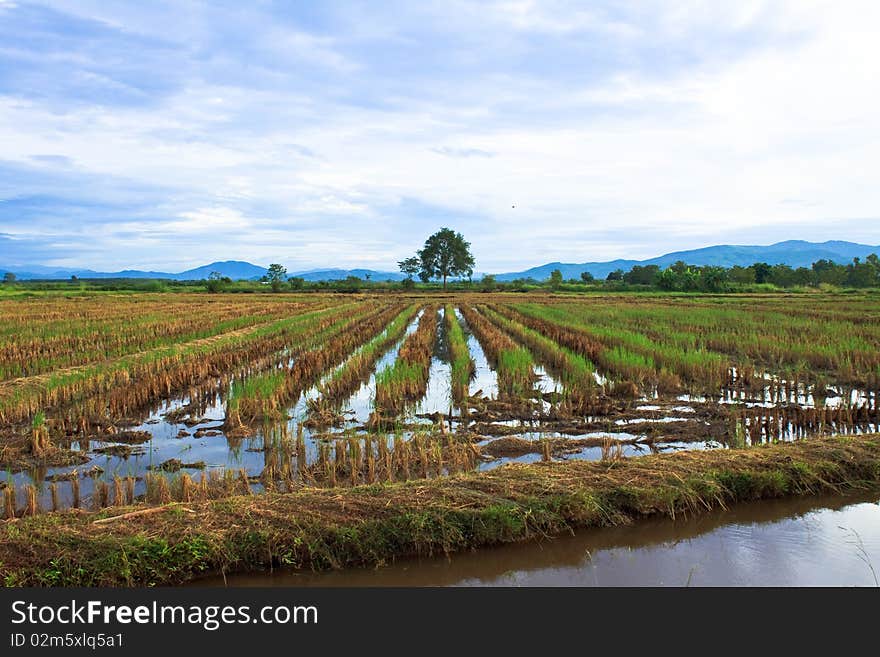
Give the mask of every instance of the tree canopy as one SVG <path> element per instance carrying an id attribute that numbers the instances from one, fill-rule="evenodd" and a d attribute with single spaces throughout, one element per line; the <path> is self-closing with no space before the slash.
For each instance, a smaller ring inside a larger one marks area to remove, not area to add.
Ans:
<path id="1" fill-rule="evenodd" d="M 417 256 L 413 256 L 398 262 L 398 265 L 401 272 L 406 275 L 407 279 L 411 280 L 414 276 L 418 274 L 421 268 L 421 261 Z"/>
<path id="2" fill-rule="evenodd" d="M 287 272 L 286 268 L 279 264 L 273 263 L 269 267 L 262 280 L 270 283 L 273 291 L 280 291 L 286 276 Z"/>
<path id="3" fill-rule="evenodd" d="M 419 265 L 418 274 L 422 281 L 426 282 L 432 279 L 442 279 L 445 290 L 448 277 L 465 276 L 470 276 L 473 272 L 475 261 L 470 251 L 470 243 L 465 240 L 462 234 L 447 228 L 442 228 L 426 240 L 423 248 L 416 253 Z M 411 258 L 400 262 L 402 272 L 408 273 L 404 266 L 409 266 Z"/>

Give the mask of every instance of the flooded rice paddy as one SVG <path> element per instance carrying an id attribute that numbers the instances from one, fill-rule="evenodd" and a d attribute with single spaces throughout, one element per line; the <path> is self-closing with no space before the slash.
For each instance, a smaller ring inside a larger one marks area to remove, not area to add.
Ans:
<path id="1" fill-rule="evenodd" d="M 365 351 L 371 333 L 353 339 L 356 348 L 326 358 L 323 373 L 282 404 L 275 417 L 251 417 L 242 427 L 229 422 L 230 401 L 253 381 L 269 382 L 288 377 L 305 353 L 288 347 L 228 371 L 214 370 L 198 384 L 141 406 L 140 413 L 105 421 L 93 418 L 87 428 L 61 438 L 69 450 L 65 464 L 35 461 L 28 467 L 10 468 L 2 486 L 16 490 L 16 507 L 34 506 L 26 497 L 33 484 L 39 509 L 100 506 L 113 501 L 101 490 L 122 479 L 130 489 L 129 497 L 147 495 L 151 476 L 219 478 L 233 472 L 245 478 L 254 493 L 269 487 L 326 486 L 444 475 L 464 469 L 489 470 L 508 463 L 574 459 L 604 460 L 679 450 L 738 448 L 768 442 L 807 439 L 813 435 L 870 433 L 879 431 L 877 390 L 827 380 L 817 384 L 764 371 L 744 373 L 731 366 L 724 384 L 711 393 L 694 384 L 669 391 L 660 385 L 630 383 L 636 378 L 629 364 L 611 372 L 591 362 L 584 380 L 572 378 L 570 369 L 578 364 L 570 332 L 558 334 L 527 318 L 476 306 L 467 315 L 487 324 L 479 338 L 458 306 L 420 306 L 408 314 L 399 334 L 388 334 L 387 344 L 349 394 L 330 405 L 329 420 L 313 413 L 334 377 Z M 402 412 L 388 413 L 376 407 L 377 375 L 395 367 L 404 344 L 415 338 L 426 312 L 438 315 L 427 358 L 423 394 L 405 404 Z M 513 397 L 501 390 L 511 373 L 500 370 L 500 354 L 485 333 L 491 330 L 502 340 L 525 349 L 529 361 L 523 392 Z M 446 312 L 461 326 L 472 366 L 465 399 L 455 403 Z M 323 354 L 336 339 L 333 327 L 308 353 Z M 572 394 L 589 386 L 587 402 Z"/>

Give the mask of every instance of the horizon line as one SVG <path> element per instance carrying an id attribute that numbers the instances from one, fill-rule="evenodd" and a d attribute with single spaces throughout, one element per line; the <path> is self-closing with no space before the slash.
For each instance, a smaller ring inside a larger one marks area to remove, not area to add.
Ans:
<path id="1" fill-rule="evenodd" d="M 789 243 L 800 243 L 819 246 L 831 243 L 843 243 L 880 249 L 880 245 L 875 245 L 841 239 L 827 240 L 818 242 L 802 239 L 790 239 L 766 244 L 743 244 L 717 243 L 686 249 L 677 250 L 643 258 L 619 257 L 599 261 L 595 260 L 580 262 L 564 262 L 555 260 L 527 266 L 520 270 L 492 271 L 474 271 L 479 274 L 500 275 L 518 273 L 551 265 L 573 266 L 571 265 L 607 264 L 619 261 L 642 262 L 675 254 L 714 248 L 728 247 L 733 248 L 767 248 Z M 240 263 L 264 269 L 270 266 L 255 263 L 249 260 L 225 259 L 187 267 L 179 271 L 159 270 L 149 266 L 141 266 L 133 265 L 114 271 L 95 269 L 91 266 L 79 266 L 46 265 L 34 263 L 19 265 L 2 265 L 5 271 L 11 271 L 16 268 L 25 271 L 29 267 L 59 271 L 89 271 L 97 274 L 118 273 L 129 271 L 136 272 L 178 275 L 183 273 L 217 264 Z M 398 269 L 379 269 L 363 265 L 347 266 L 312 267 L 307 269 L 296 269 L 284 265 L 290 276 L 328 271 L 345 271 L 362 270 L 381 273 L 399 273 Z"/>

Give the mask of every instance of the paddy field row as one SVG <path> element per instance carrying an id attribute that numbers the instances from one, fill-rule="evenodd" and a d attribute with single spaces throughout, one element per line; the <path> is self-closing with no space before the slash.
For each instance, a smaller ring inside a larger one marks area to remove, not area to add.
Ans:
<path id="1" fill-rule="evenodd" d="M 9 471 L 3 487 L 4 515 L 12 517 L 73 506 L 88 507 L 221 497 L 240 491 L 263 492 L 441 477 L 464 471 L 492 469 L 510 462 L 614 459 L 658 451 L 731 448 L 831 434 L 877 431 L 880 376 L 880 304 L 873 297 L 594 296 L 473 294 L 464 296 L 267 295 L 252 299 L 225 295 L 138 295 L 4 300 L 0 322 L 0 466 Z"/>

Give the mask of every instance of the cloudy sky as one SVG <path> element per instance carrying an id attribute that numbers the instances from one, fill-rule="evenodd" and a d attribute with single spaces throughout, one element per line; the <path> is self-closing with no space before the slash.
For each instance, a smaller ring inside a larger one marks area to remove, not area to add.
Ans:
<path id="1" fill-rule="evenodd" d="M 472 243 L 479 271 L 512 271 L 550 261 L 578 262 L 653 255 L 717 243 L 766 244 L 785 239 L 880 241 L 880 3 L 855 1 L 725 2 L 402 1 L 318 2 L 50 1 L 0 0 L 0 263 L 175 270 L 226 259 L 284 263 L 291 270 L 328 266 L 392 268 L 442 225 L 460 230 Z"/>

